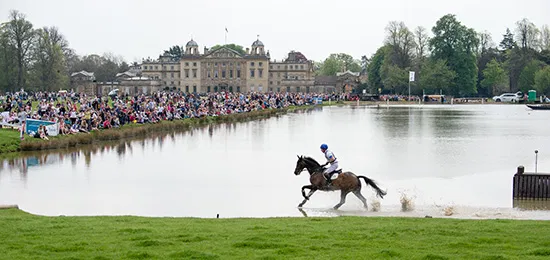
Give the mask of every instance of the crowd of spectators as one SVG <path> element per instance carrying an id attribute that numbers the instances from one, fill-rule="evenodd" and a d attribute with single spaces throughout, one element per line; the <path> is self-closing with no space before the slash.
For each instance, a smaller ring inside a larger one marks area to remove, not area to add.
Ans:
<path id="1" fill-rule="evenodd" d="M 278 109 L 290 106 L 299 106 L 312 104 L 319 98 L 336 100 L 344 97 L 335 95 L 311 93 L 233 93 L 225 92 L 201 94 L 192 94 L 177 92 L 160 92 L 149 94 L 110 96 L 99 97 L 76 93 L 38 92 L 30 94 L 23 91 L 0 96 L 2 114 L 2 122 L 6 124 L 20 124 L 28 118 L 59 123 L 59 134 L 63 135 L 79 133 L 87 133 L 101 129 L 116 128 L 126 124 L 138 124 L 157 123 L 164 120 L 173 120 L 225 115 L 268 109 Z M 46 133 L 36 133 L 36 137 L 40 138 L 47 137 Z"/>

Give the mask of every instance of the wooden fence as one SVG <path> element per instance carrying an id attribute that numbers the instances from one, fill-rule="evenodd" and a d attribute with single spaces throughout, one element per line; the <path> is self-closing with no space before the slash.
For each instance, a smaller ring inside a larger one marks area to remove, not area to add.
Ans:
<path id="1" fill-rule="evenodd" d="M 513 200 L 550 200 L 550 174 L 540 173 L 524 173 L 524 166 L 519 166 L 516 173 L 513 178 Z"/>

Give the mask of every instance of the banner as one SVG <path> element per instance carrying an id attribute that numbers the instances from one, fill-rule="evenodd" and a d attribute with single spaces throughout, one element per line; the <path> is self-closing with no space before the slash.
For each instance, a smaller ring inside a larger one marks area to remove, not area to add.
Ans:
<path id="1" fill-rule="evenodd" d="M 323 103 L 323 99 L 321 98 L 315 98 L 315 104 L 322 104 Z"/>
<path id="2" fill-rule="evenodd" d="M 54 136 L 58 135 L 59 128 L 58 124 L 53 122 L 40 120 L 31 119 L 27 118 L 26 120 L 25 127 L 25 133 L 31 135 L 34 133 L 38 132 L 38 129 L 40 125 L 45 125 L 47 133 L 50 136 Z"/>
<path id="3" fill-rule="evenodd" d="M 413 71 L 409 71 L 409 80 L 410 82 L 414 82 L 415 80 L 415 72 Z"/>

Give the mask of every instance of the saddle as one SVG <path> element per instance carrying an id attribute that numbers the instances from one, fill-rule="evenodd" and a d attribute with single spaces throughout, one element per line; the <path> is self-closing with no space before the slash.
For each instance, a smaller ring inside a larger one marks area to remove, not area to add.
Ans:
<path id="1" fill-rule="evenodd" d="M 335 170 L 326 174 L 327 175 L 323 174 L 324 178 L 328 180 L 328 177 L 326 176 L 330 176 L 330 179 L 333 180 L 337 178 L 339 174 L 343 173 L 342 172 L 342 169 L 339 169 Z"/>

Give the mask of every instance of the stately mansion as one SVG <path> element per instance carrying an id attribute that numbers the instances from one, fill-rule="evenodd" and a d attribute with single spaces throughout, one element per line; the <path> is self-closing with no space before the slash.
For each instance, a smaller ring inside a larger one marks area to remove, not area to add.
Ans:
<path id="1" fill-rule="evenodd" d="M 242 53 L 224 46 L 210 49 L 204 47 L 202 53 L 199 50 L 199 44 L 192 39 L 185 45 L 185 51 L 179 59 L 169 55 L 160 55 L 157 60 L 147 59 L 130 71 L 117 74 L 117 82 L 102 82 L 94 84 L 88 84 L 88 88 L 80 90 L 94 94 L 104 94 L 116 88 L 126 94 L 147 93 L 162 90 L 177 90 L 189 93 L 201 93 L 225 91 L 232 92 L 301 92 L 334 93 L 349 92 L 359 84 L 359 74 L 348 71 L 339 73 L 335 76 L 315 76 L 313 61 L 307 59 L 301 52 L 291 51 L 284 60 L 271 60 L 269 51 L 265 50 L 264 44 L 258 39 Z M 94 75 L 83 71 L 72 74 L 72 81 L 76 83 L 82 83 L 81 77 L 88 78 Z"/>

